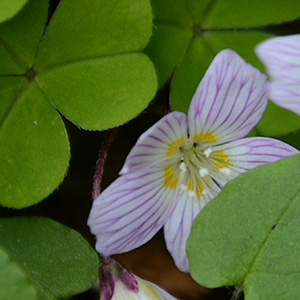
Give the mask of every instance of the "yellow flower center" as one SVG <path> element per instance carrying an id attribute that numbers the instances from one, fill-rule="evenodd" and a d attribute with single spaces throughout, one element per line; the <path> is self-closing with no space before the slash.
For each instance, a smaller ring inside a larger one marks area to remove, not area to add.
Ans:
<path id="1" fill-rule="evenodd" d="M 166 157 L 174 156 L 174 161 L 164 167 L 164 186 L 171 189 L 175 189 L 180 188 L 181 193 L 183 192 L 187 192 L 189 197 L 197 197 L 198 199 L 206 193 L 208 193 L 211 186 L 216 184 L 215 178 L 219 176 L 227 176 L 231 174 L 230 166 L 232 166 L 225 152 L 221 150 L 214 150 L 213 146 L 209 147 L 202 145 L 207 145 L 207 140 L 215 141 L 214 135 L 209 133 L 201 136 L 204 140 L 199 139 L 195 141 L 179 139 L 172 143 L 170 143 Z"/>

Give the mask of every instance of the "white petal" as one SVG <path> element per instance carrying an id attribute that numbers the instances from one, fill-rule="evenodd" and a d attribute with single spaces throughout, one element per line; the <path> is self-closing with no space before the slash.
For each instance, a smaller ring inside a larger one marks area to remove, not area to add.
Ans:
<path id="1" fill-rule="evenodd" d="M 94 202 L 89 216 L 88 223 L 92 233 L 96 236 L 96 247 L 97 251 L 105 256 L 126 252 L 136 248 L 150 240 L 165 223 L 169 215 L 178 191 L 174 189 L 163 188 L 164 172 L 157 168 L 151 168 L 124 175 L 120 177 L 104 190 Z"/>
<path id="2" fill-rule="evenodd" d="M 139 288 L 138 299 L 141 300 L 176 300 L 176 298 L 171 295 L 158 286 L 148 281 L 142 279 L 136 276 L 137 282 L 138 280 Z"/>
<path id="3" fill-rule="evenodd" d="M 113 296 L 112 296 L 111 300 L 140 300 L 137 293 L 134 292 L 126 289 L 121 282 L 117 282 L 115 285 L 114 290 Z M 102 298 L 99 299 L 102 300 Z M 105 300 L 104 298 L 103 300 Z"/>
<path id="4" fill-rule="evenodd" d="M 270 99 L 278 105 L 290 110 L 300 115 L 300 34 L 293 35 L 273 38 L 271 38 L 261 43 L 254 49 L 257 55 L 263 63 L 267 71 L 271 78 L 270 93 Z"/>
<path id="5" fill-rule="evenodd" d="M 191 138 L 195 137 L 204 143 L 213 144 L 218 144 L 240 138 L 248 134 L 253 127 L 257 124 L 263 113 L 267 104 L 267 78 L 260 71 L 244 61 L 238 54 L 231 50 L 227 49 L 217 54 L 200 83 L 193 97 L 188 114 L 188 121 Z"/>
<path id="6" fill-rule="evenodd" d="M 177 141 L 185 141 L 187 138 L 187 117 L 184 113 L 178 112 L 172 112 L 164 117 L 142 134 L 135 145 L 130 152 L 120 173 L 123 174 L 142 168 L 148 167 L 152 165 L 158 165 L 165 161 L 170 159 L 173 155 L 167 155 L 171 145 L 175 145 Z"/>
<path id="7" fill-rule="evenodd" d="M 226 172 L 219 172 L 219 175 L 214 174 L 214 179 L 219 183 L 221 187 L 227 182 L 242 173 L 246 171 L 254 168 L 261 165 L 274 162 L 280 159 L 299 153 L 299 151 L 291 146 L 285 143 L 275 139 L 263 137 L 252 137 L 238 140 L 219 146 L 214 147 L 215 150 L 223 150 L 228 157 L 228 161 L 230 162 L 231 166 L 227 167 L 230 173 Z"/>
<path id="8" fill-rule="evenodd" d="M 192 224 L 195 218 L 204 206 L 210 199 L 215 196 L 210 193 L 200 198 L 200 200 L 195 197 L 189 196 L 188 191 L 182 192 L 172 213 L 170 217 L 166 223 L 164 227 L 164 232 L 166 244 L 169 251 L 173 258 L 175 263 L 179 270 L 185 272 L 189 272 L 189 265 L 187 256 L 186 251 L 186 242 L 191 230 Z"/>

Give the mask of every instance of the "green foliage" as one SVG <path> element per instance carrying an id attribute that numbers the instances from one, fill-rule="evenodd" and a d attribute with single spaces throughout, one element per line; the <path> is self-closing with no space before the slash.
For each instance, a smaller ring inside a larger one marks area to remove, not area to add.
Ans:
<path id="1" fill-rule="evenodd" d="M 294 19 L 300 15 L 300 8 L 297 0 L 288 0 L 282 10 L 282 1 L 276 0 L 261 1 L 253 0 L 236 1 L 232 0 L 217 1 L 211 0 L 202 1 L 192 0 L 183 1 L 157 0 L 152 0 L 154 19 L 154 31 L 146 51 L 155 64 L 160 85 L 164 84 L 169 77 L 174 73 L 171 89 L 171 103 L 172 109 L 187 112 L 192 97 L 200 81 L 213 58 L 221 49 L 230 48 L 236 51 L 248 62 L 264 71 L 263 67 L 256 56 L 253 50 L 256 44 L 269 37 L 262 25 Z M 286 133 L 300 128 L 300 117 L 294 119 L 288 124 L 278 123 L 280 133 Z M 261 133 L 276 135 L 275 129 L 271 131 L 268 123 L 262 122 L 259 129 Z M 286 114 L 285 110 L 277 108 L 277 117 L 284 118 Z M 274 114 L 268 110 L 265 119 L 275 121 Z"/>
<path id="2" fill-rule="evenodd" d="M 137 1 L 130 0 L 114 1 L 61 1 L 47 27 L 48 0 L 30 0 L 14 18 L 0 24 L 0 53 L 3 63 L 0 67 L 0 93 L 2 97 L 0 108 L 0 143 L 5 146 L 0 149 L 1 165 L 0 185 L 4 191 L 0 204 L 8 207 L 21 208 L 37 203 L 51 193 L 62 180 L 67 170 L 69 158 L 69 148 L 67 135 L 60 116 L 56 109 L 77 125 L 87 129 L 104 129 L 119 125 L 133 118 L 145 108 L 156 92 L 156 75 L 153 65 L 147 56 L 141 52 L 149 40 L 152 26 L 152 16 L 148 0 Z"/>
<path id="3" fill-rule="evenodd" d="M 0 249 L 0 299 L 19 300 L 19 299 L 30 300 L 38 300 L 36 291 L 30 281 L 26 276 L 25 272 L 13 261 L 10 258 L 6 252 L 1 248 Z"/>
<path id="4" fill-rule="evenodd" d="M 177 67 L 173 77 L 171 91 L 171 98 L 173 107 L 180 107 L 180 110 L 187 112 L 189 107 L 190 102 L 194 94 L 195 90 L 199 83 L 199 78 L 202 78 L 205 72 L 213 58 L 214 57 L 209 46 L 202 37 L 198 36 L 198 37 L 193 38 L 185 54 L 182 58 Z M 207 57 L 207 60 L 204 65 L 203 61 L 203 57 Z"/>
<path id="5" fill-rule="evenodd" d="M 253 50 L 258 43 L 274 34 L 288 33 L 292 23 L 280 29 L 279 22 L 292 20 L 300 15 L 299 0 L 288 0 L 284 4 L 278 0 L 224 0 L 220 1 L 212 0 L 61 0 L 52 16 L 49 10 L 50 0 L 1 0 L 0 7 L 0 186 L 1 191 L 0 206 L 19 209 L 34 205 L 46 197 L 59 186 L 67 171 L 70 157 L 70 147 L 63 116 L 81 128 L 89 130 L 103 130 L 124 124 L 143 111 L 155 95 L 157 88 L 171 79 L 171 108 L 187 112 L 193 93 L 216 53 L 225 48 L 234 49 L 248 62 L 265 71 Z M 300 156 L 298 155 L 245 173 L 227 184 L 220 194 L 206 206 L 197 218 L 187 245 L 192 275 L 201 284 L 210 287 L 233 285 L 244 291 L 246 300 L 299 299 L 300 251 L 299 219 L 300 209 L 299 180 Z M 65 299 L 90 288 L 98 277 L 99 263 L 98 255 L 78 233 L 50 219 L 38 217 L 0 218 L 0 299 L 48 300 Z M 270 102 L 261 121 L 251 134 L 274 136 L 300 149 L 300 117 Z M 2 208 L 5 216 L 16 212 Z M 35 212 L 36 207 L 32 207 L 28 212 Z"/>
<path id="6" fill-rule="evenodd" d="M 218 196 L 207 205 L 195 220 L 187 245 L 187 249 L 191 267 L 191 273 L 194 279 L 201 284 L 210 287 L 215 287 L 227 285 L 233 285 L 244 290 L 246 300 L 259 299 L 297 299 L 300 291 L 299 285 L 300 275 L 300 261 L 299 257 L 300 245 L 299 239 L 300 187 L 299 175 L 300 161 L 300 155 L 296 155 L 271 164 L 262 166 L 241 175 L 227 184 Z"/>
<path id="7" fill-rule="evenodd" d="M 22 208 L 33 204 L 41 200 L 54 190 L 64 176 L 68 164 L 69 156 L 69 147 L 68 140 L 65 128 L 60 117 L 36 86 L 29 83 L 24 77 L 0 77 L 0 92 L 2 103 L 2 109 L 0 112 L 2 119 L 0 130 L 0 137 L 1 145 L 0 149 L 1 165 L 0 181 L 1 189 L 1 196 L 0 203 L 5 206 L 18 208 Z"/>
<path id="8" fill-rule="evenodd" d="M 40 0 L 38 1 L 30 0 L 18 14 L 13 18 L 5 22 L 0 24 L 0 54 L 1 60 L 0 71 L 0 75 L 15 76 L 25 74 L 31 69 L 37 51 L 47 18 L 48 4 L 48 0 Z"/>
<path id="9" fill-rule="evenodd" d="M 296 131 L 295 131 L 288 134 L 278 136 L 276 137 L 284 142 L 289 144 L 299 150 L 300 150 L 300 130 Z"/>
<path id="10" fill-rule="evenodd" d="M 0 280 L 6 280 L 8 289 L 15 289 L 16 296 L 24 290 L 28 295 L 27 298 L 20 297 L 23 299 L 37 299 L 33 290 L 36 290 L 39 300 L 57 299 L 64 298 L 84 291 L 93 285 L 98 276 L 99 262 L 98 255 L 78 233 L 52 220 L 38 217 L 22 217 L 20 218 L 2 218 L 0 221 L 0 246 L 3 250 L 0 253 L 0 263 L 10 272 L 0 276 Z M 10 276 L 4 279 L 6 274 Z M 10 298 L 0 298 L 3 299 L 12 299 Z M 19 285 L 15 286 L 19 281 Z"/>
<path id="11" fill-rule="evenodd" d="M 242 0 L 238 1 L 232 0 L 216 1 L 212 0 L 212 9 L 207 13 L 207 18 L 204 24 L 205 28 L 217 28 L 240 27 L 244 27 L 255 26 L 279 22 L 299 17 L 300 8 L 298 0 L 287 0 L 283 7 L 283 2 L 278 0 L 266 0 L 262 1 L 256 0 Z"/>
<path id="12" fill-rule="evenodd" d="M 258 133 L 262 135 L 268 136 L 272 136 L 283 135 L 294 131 L 300 129 L 300 116 L 299 116 L 292 112 L 279 107 L 270 101 L 262 118 L 257 126 Z"/>
<path id="13" fill-rule="evenodd" d="M 156 88 L 156 77 L 153 71 L 153 67 L 146 55 L 139 53 L 132 53 L 84 61 L 80 61 L 65 65 L 52 69 L 37 76 L 36 80 L 43 92 L 60 111 L 71 121 L 87 129 L 102 129 L 115 126 L 124 123 L 135 116 L 146 107 L 154 92 Z"/>
<path id="14" fill-rule="evenodd" d="M 0 5 L 0 23 L 9 19 L 19 12 L 19 11 L 25 4 L 28 0 L 1 0 Z"/>
<path id="15" fill-rule="evenodd" d="M 87 129 L 103 129 L 119 125 L 134 117 L 145 108 L 154 96 L 156 89 L 156 75 L 152 64 L 147 56 L 138 52 L 144 48 L 150 37 L 152 24 L 152 17 L 149 2 L 145 0 L 141 1 L 125 0 L 119 1 L 77 1 L 62 1 L 58 7 L 48 27 L 36 58 L 35 67 L 37 71 L 36 81 L 44 93 L 57 108 L 69 119 L 76 124 Z M 80 20 L 80 22 L 73 22 L 73 20 Z"/>

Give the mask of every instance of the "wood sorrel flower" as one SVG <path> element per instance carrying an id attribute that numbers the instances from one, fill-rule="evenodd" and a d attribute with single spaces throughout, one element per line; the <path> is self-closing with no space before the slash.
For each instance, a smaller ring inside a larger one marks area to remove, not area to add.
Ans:
<path id="1" fill-rule="evenodd" d="M 193 221 L 206 203 L 216 196 L 227 182 L 245 171 L 260 165 L 272 162 L 284 157 L 295 154 L 297 150 L 282 142 L 270 138 L 256 137 L 241 139 L 257 124 L 265 109 L 268 97 L 266 76 L 245 61 L 232 50 L 223 50 L 216 56 L 199 85 L 190 104 L 188 115 L 181 112 L 171 112 L 155 124 L 141 136 L 129 154 L 120 173 L 122 175 L 100 194 L 93 204 L 88 221 L 91 231 L 97 237 L 96 250 L 106 256 L 129 251 L 140 246 L 149 240 L 164 226 L 164 233 L 167 247 L 179 269 L 188 273 L 189 267 L 185 247 Z"/>
<path id="2" fill-rule="evenodd" d="M 300 115 L 300 34 L 285 36 L 273 38 L 264 41 L 256 46 L 255 51 L 257 55 L 264 65 L 270 77 L 271 82 L 270 85 L 270 98 L 273 102 L 282 107 L 292 111 L 299 115 Z"/>
<path id="3" fill-rule="evenodd" d="M 169 294 L 159 287 L 152 283 L 142 279 L 134 275 L 128 270 L 122 266 L 116 261 L 108 257 L 103 259 L 103 262 L 100 269 L 100 300 L 177 300 Z"/>

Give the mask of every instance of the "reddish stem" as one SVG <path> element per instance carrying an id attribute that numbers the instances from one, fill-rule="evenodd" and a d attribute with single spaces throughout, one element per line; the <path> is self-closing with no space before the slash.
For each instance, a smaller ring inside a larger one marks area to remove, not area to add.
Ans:
<path id="1" fill-rule="evenodd" d="M 94 200 L 98 197 L 101 191 L 101 185 L 104 169 L 105 164 L 108 153 L 117 131 L 117 128 L 112 128 L 107 131 L 104 137 L 104 139 L 99 153 L 99 157 L 96 166 L 93 183 L 93 191 L 92 195 Z"/>

